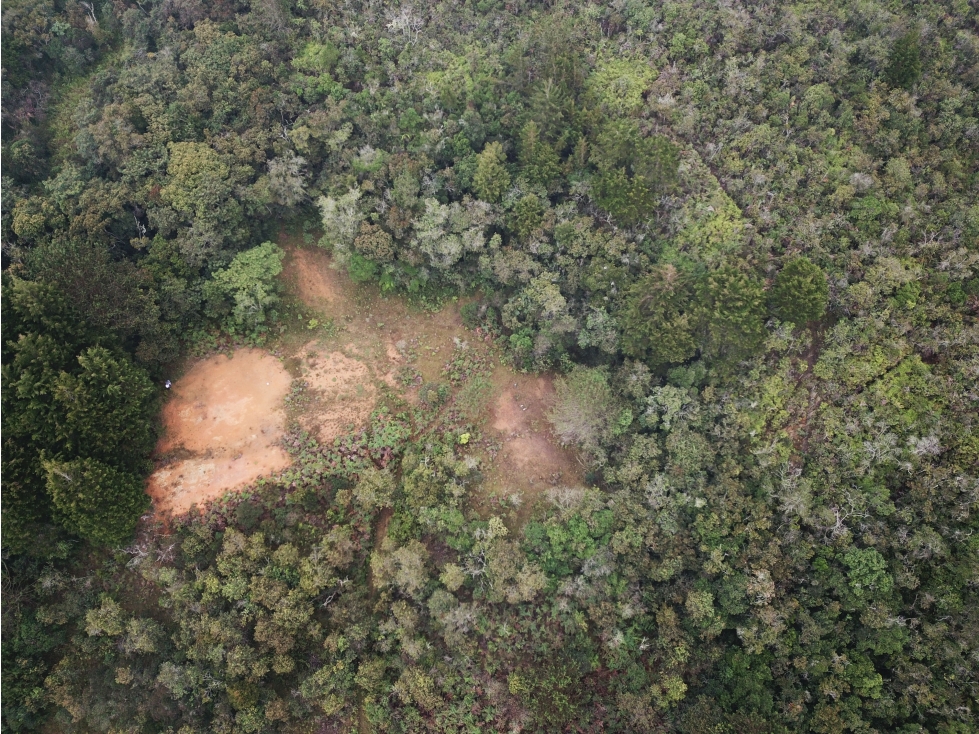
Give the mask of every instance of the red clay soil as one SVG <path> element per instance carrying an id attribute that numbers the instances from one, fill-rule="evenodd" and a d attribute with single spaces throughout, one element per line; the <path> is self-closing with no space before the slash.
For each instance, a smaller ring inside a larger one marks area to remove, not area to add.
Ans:
<path id="1" fill-rule="evenodd" d="M 155 451 L 162 464 L 149 479 L 148 490 L 158 512 L 183 513 L 195 503 L 201 505 L 257 478 L 286 468 L 290 462 L 288 454 L 276 444 L 284 433 L 285 419 L 283 400 L 289 390 L 292 379 L 279 360 L 259 349 L 242 349 L 230 357 L 219 355 L 198 362 L 181 378 L 175 380 L 162 415 L 165 432 Z M 181 457 L 173 461 L 166 460 L 168 455 Z"/>

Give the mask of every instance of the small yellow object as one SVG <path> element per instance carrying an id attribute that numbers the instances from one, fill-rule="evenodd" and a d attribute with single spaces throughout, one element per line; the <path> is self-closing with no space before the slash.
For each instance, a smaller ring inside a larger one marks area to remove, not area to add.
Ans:
<path id="1" fill-rule="evenodd" d="M 468 444 L 470 437 L 470 433 L 465 433 L 460 435 L 458 439 L 459 444 L 464 445 Z"/>

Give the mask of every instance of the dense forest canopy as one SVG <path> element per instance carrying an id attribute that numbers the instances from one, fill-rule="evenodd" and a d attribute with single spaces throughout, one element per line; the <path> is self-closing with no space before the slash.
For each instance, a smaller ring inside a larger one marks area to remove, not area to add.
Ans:
<path id="1" fill-rule="evenodd" d="M 979 14 L 969 0 L 776 2 L 471 0 L 390 3 L 332 0 L 7 0 L 2 4 L 3 481 L 3 730 L 100 732 L 557 731 L 967 734 L 979 728 Z M 434 307 L 462 295 L 467 326 L 492 335 L 514 369 L 557 373 L 552 430 L 588 462 L 587 487 L 553 488 L 529 515 L 474 507 L 483 467 L 466 450 L 477 425 L 453 432 L 466 410 L 434 386 L 415 413 L 383 413 L 335 447 L 295 433 L 292 468 L 222 504 L 163 526 L 143 518 L 164 366 L 219 333 L 240 343 L 268 344 L 287 328 L 279 286 L 281 229 L 305 233 L 357 282 Z"/>

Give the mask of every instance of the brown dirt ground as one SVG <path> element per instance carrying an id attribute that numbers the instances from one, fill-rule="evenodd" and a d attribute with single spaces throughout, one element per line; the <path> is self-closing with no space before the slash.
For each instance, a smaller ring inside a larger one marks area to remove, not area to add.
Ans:
<path id="1" fill-rule="evenodd" d="M 350 430 L 366 423 L 377 401 L 378 393 L 371 370 L 365 362 L 347 356 L 338 350 L 323 354 L 317 342 L 313 341 L 306 345 L 299 355 L 302 375 L 314 392 L 315 404 L 301 416 L 300 421 L 304 428 L 317 435 L 320 441 L 326 442 L 342 435 Z"/>
<path id="2" fill-rule="evenodd" d="M 343 329 L 338 340 L 347 356 L 362 360 L 370 367 L 375 378 L 393 385 L 395 370 L 404 363 L 398 343 L 418 354 L 414 365 L 426 381 L 438 380 L 443 364 L 449 359 L 454 347 L 453 337 L 466 339 L 467 335 L 457 308 L 447 307 L 436 313 L 427 312 L 408 303 L 403 298 L 384 296 L 376 286 L 355 284 L 345 275 L 333 269 L 329 255 L 319 247 L 304 248 L 288 246 L 283 275 L 287 288 L 308 307 L 318 310 Z"/>
<path id="3" fill-rule="evenodd" d="M 275 443 L 284 435 L 285 415 L 282 404 L 291 384 L 291 377 L 279 360 L 259 349 L 242 349 L 232 356 L 216 355 L 196 363 L 180 378 L 175 381 L 162 415 L 165 432 L 157 447 L 157 455 L 162 457 L 162 466 L 149 478 L 148 491 L 160 512 L 185 513 L 193 503 L 201 504 L 218 497 L 228 490 L 289 466 L 289 456 Z"/>
<path id="4" fill-rule="evenodd" d="M 560 446 L 553 434 L 546 414 L 554 398 L 553 378 L 549 375 L 527 375 L 500 368 L 493 375 L 494 393 L 486 432 L 502 444 L 500 450 L 487 464 L 489 468 L 484 481 L 484 494 L 501 498 L 516 494 L 520 496 L 527 511 L 538 495 L 555 486 L 574 486 L 582 483 L 582 467 L 573 451 Z"/>
<path id="5" fill-rule="evenodd" d="M 292 283 L 302 300 L 311 306 L 324 308 L 324 310 L 333 311 L 338 307 L 343 310 L 345 306 L 354 300 L 354 284 L 331 266 L 331 262 L 327 253 L 321 249 L 290 247 L 287 251 L 284 278 Z"/>
<path id="6" fill-rule="evenodd" d="M 295 377 L 305 380 L 311 387 L 309 404 L 296 415 L 301 425 L 325 442 L 366 423 L 372 410 L 385 395 L 415 403 L 417 390 L 400 386 L 395 376 L 409 362 L 424 382 L 445 381 L 441 371 L 454 352 L 456 339 L 465 340 L 497 362 L 489 344 L 481 344 L 463 327 L 457 304 L 432 314 L 399 298 L 382 295 L 375 286 L 354 284 L 346 275 L 333 269 L 328 254 L 317 247 L 298 247 L 294 238 L 283 236 L 279 240 L 286 250 L 283 279 L 287 293 L 338 327 L 333 335 L 296 334 L 285 337 L 275 349 L 281 360 L 258 348 L 238 350 L 230 359 L 222 354 L 195 363 L 175 383 L 163 412 L 165 434 L 157 447 L 158 467 L 147 486 L 159 512 L 182 513 L 262 476 L 287 468 L 291 459 L 277 443 L 285 431 L 287 416 L 283 402 Z M 521 496 L 528 510 L 536 496 L 553 486 L 581 483 L 581 468 L 574 454 L 556 444 L 545 415 L 554 393 L 551 376 L 522 375 L 496 365 L 491 378 L 493 389 L 483 416 L 483 433 L 492 449 L 482 451 L 486 475 L 478 505 L 493 497 Z"/>

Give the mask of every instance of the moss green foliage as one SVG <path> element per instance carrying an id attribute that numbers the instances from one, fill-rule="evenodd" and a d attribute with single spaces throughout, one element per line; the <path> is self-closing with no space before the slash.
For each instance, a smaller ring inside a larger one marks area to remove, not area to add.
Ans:
<path id="1" fill-rule="evenodd" d="M 579 731 L 965 734 L 976 730 L 978 429 L 975 406 L 979 293 L 979 44 L 971 5 L 961 0 L 766 3 L 576 3 L 84 2 L 3 2 L 3 339 L 3 732 Z M 154 379 L 181 354 L 185 335 L 221 330 L 252 339 L 272 337 L 282 253 L 270 241 L 283 229 L 301 230 L 354 279 L 430 303 L 460 296 L 470 334 L 415 406 L 379 411 L 361 428 L 324 446 L 302 431 L 288 435 L 291 468 L 163 528 L 137 520 L 146 506 L 139 489 L 153 437 Z M 533 435 L 567 442 L 583 476 L 539 476 L 526 495 L 491 479 L 502 440 L 483 419 L 500 395 L 481 352 L 490 340 L 516 369 L 555 371 L 550 417 L 531 418 Z"/>
<path id="2" fill-rule="evenodd" d="M 804 257 L 797 257 L 787 262 L 777 275 L 770 294 L 771 309 L 778 318 L 801 326 L 822 318 L 827 308 L 829 291 L 825 273 L 816 265 Z"/>
<path id="3" fill-rule="evenodd" d="M 610 117 L 633 115 L 639 113 L 644 101 L 644 96 L 657 75 L 645 59 L 631 59 L 610 57 L 601 61 L 589 78 L 588 85 L 602 107 L 610 113 Z"/>
<path id="4" fill-rule="evenodd" d="M 500 143 L 491 141 L 477 157 L 477 167 L 473 179 L 473 188 L 479 197 L 490 202 L 498 202 L 510 186 L 510 176 L 505 166 L 506 156 Z"/>

